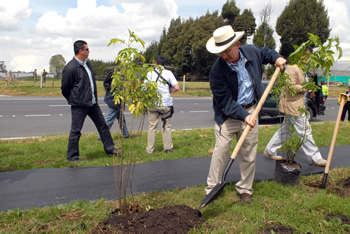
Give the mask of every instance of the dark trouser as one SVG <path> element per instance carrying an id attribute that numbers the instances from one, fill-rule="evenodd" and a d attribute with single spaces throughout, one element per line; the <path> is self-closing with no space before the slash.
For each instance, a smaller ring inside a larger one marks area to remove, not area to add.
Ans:
<path id="1" fill-rule="evenodd" d="M 341 121 L 344 121 L 345 119 L 346 112 L 348 112 L 348 121 L 350 121 L 350 101 L 346 102 L 345 104 L 342 112 Z"/>
<path id="2" fill-rule="evenodd" d="M 114 148 L 114 143 L 108 127 L 106 123 L 101 110 L 98 104 L 96 104 L 90 107 L 83 107 L 71 106 L 71 112 L 72 120 L 67 152 L 67 160 L 73 160 L 79 158 L 79 141 L 81 134 L 81 130 L 83 126 L 86 116 L 88 115 L 94 123 L 101 137 L 102 143 L 103 143 L 105 152 L 108 153 L 112 152 Z"/>

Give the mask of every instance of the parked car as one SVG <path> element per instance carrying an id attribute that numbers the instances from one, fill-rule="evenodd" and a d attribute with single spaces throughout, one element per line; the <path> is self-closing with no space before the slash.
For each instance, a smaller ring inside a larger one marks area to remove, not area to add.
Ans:
<path id="1" fill-rule="evenodd" d="M 308 98 L 307 102 L 309 115 L 308 114 L 309 121 L 311 121 L 319 115 L 324 115 L 326 107 L 325 104 L 325 96 L 323 95 L 321 87 L 319 85 L 320 89 L 315 93 L 317 95 L 313 98 Z M 262 116 L 277 117 L 285 114 L 279 111 L 277 105 L 279 101 L 280 100 L 275 98 L 270 94 L 269 94 L 264 104 L 263 105 L 259 114 L 259 118 L 264 117 Z M 265 90 L 267 86 L 269 82 L 269 81 L 262 81 L 262 83 Z"/>

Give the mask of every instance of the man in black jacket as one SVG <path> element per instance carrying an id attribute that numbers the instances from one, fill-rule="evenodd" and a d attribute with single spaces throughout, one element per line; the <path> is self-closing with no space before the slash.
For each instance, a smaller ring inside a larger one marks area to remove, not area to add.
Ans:
<path id="1" fill-rule="evenodd" d="M 255 174 L 255 164 L 258 141 L 258 121 L 250 117 L 255 109 L 257 104 L 263 93 L 263 88 L 261 83 L 262 75 L 262 64 L 270 63 L 283 69 L 286 62 L 276 51 L 267 48 L 263 48 L 252 45 L 246 45 L 240 46 L 240 39 L 244 34 L 244 32 L 235 32 L 231 26 L 227 25 L 216 29 L 206 45 L 208 52 L 219 55 L 210 72 L 210 86 L 213 95 L 216 145 L 212 157 L 207 182 L 206 192 L 207 194 L 220 182 L 224 170 L 230 156 L 230 147 L 234 136 L 239 139 L 246 125 L 250 126 L 251 130 L 248 134 L 237 156 L 239 163 L 241 176 L 241 180 L 235 185 L 240 198 L 244 202 L 251 202 L 253 190 L 252 186 Z"/>
<path id="2" fill-rule="evenodd" d="M 97 102 L 97 90 L 95 78 L 91 64 L 87 61 L 89 54 L 89 49 L 87 43 L 81 40 L 79 40 L 74 43 L 74 50 L 75 56 L 64 68 L 61 89 L 63 95 L 71 106 L 71 112 L 72 120 L 67 153 L 67 161 L 79 161 L 79 141 L 83 124 L 87 115 L 92 119 L 101 137 L 106 154 L 121 154 L 122 151 L 114 147 L 114 143 L 109 130 L 104 119 L 102 112 Z"/>
<path id="3" fill-rule="evenodd" d="M 108 113 L 106 117 L 106 123 L 110 130 L 111 129 L 114 122 L 117 117 L 120 129 L 122 132 L 123 138 L 127 138 L 130 136 L 129 133 L 125 119 L 124 112 L 123 114 L 125 107 L 125 103 L 124 102 L 117 104 L 114 102 L 114 98 L 113 93 L 116 89 L 112 90 L 112 77 L 114 73 L 115 72 L 110 72 L 106 77 L 103 84 L 104 84 L 104 88 L 106 92 L 104 99 L 105 103 L 107 104 L 109 109 Z"/>

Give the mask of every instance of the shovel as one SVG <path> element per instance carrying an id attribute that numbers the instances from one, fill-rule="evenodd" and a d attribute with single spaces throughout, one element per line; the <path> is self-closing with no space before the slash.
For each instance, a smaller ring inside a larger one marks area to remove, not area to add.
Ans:
<path id="1" fill-rule="evenodd" d="M 341 93 L 339 97 L 340 105 L 337 118 L 335 127 L 331 144 L 327 160 L 327 162 L 324 173 L 323 178 L 322 187 L 320 188 L 324 189 L 326 188 L 326 184 L 329 170 L 331 162 L 335 144 L 338 131 L 340 123 L 342 113 L 344 106 L 347 101 L 348 97 L 345 93 Z"/>
<path id="2" fill-rule="evenodd" d="M 221 183 L 219 183 L 212 189 L 210 193 L 206 195 L 200 205 L 199 209 L 203 208 L 218 197 L 226 185 L 226 178 L 227 174 L 237 155 L 247 135 L 251 128 L 248 124 L 246 126 L 239 140 L 236 145 L 227 165 L 224 171 L 222 176 Z M 272 77 L 261 98 L 257 106 L 252 115 L 252 118 L 256 118 L 260 112 L 261 108 L 265 101 L 272 87 L 275 82 L 280 71 L 280 67 L 276 67 L 276 69 Z"/>

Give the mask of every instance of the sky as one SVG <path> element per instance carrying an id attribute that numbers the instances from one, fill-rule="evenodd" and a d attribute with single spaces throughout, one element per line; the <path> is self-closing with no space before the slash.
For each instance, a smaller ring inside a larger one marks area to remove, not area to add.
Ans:
<path id="1" fill-rule="evenodd" d="M 36 69 L 40 72 L 44 69 L 48 70 L 50 58 L 60 53 L 68 63 L 73 57 L 73 43 L 77 40 L 86 40 L 90 49 L 90 59 L 96 59 L 106 61 L 114 61 L 118 52 L 122 47 L 115 45 L 107 46 L 112 38 L 117 38 L 125 40 L 129 37 L 128 29 L 135 32 L 146 43 L 146 47 L 153 41 L 159 41 L 163 28 L 167 29 L 172 19 L 180 17 L 184 19 L 200 17 L 208 12 L 221 11 L 222 7 L 227 0 L 100 0 L 0 0 L 0 61 L 4 61 L 8 71 L 21 71 L 30 72 Z M 338 36 L 344 54 L 341 61 L 350 61 L 350 31 L 347 27 L 350 23 L 350 0 L 323 0 L 329 16 L 331 32 L 330 37 Z M 290 0 L 236 0 L 236 6 L 241 9 L 241 13 L 246 9 L 251 9 L 256 19 L 256 24 L 260 25 L 260 12 L 270 1 L 272 8 L 271 18 L 269 23 L 274 30 L 277 18 Z M 279 46 L 279 36 L 275 33 L 275 41 Z M 144 50 L 141 46 L 137 46 L 138 50 Z"/>

